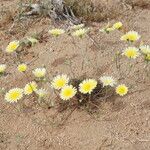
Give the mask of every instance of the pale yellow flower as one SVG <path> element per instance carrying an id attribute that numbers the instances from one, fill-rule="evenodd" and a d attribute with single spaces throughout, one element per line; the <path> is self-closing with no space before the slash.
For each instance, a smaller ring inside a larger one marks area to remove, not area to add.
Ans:
<path id="1" fill-rule="evenodd" d="M 19 46 L 19 41 L 13 41 L 11 42 L 10 42 L 6 48 L 6 52 L 11 53 L 15 51 L 15 49 L 16 51 Z"/>
<path id="2" fill-rule="evenodd" d="M 107 31 L 105 32 L 109 32 L 107 33 L 114 31 L 114 28 L 111 27 L 109 28 L 104 29 Z"/>
<path id="3" fill-rule="evenodd" d="M 128 32 L 120 38 L 122 39 L 120 40 L 124 41 L 128 41 L 133 42 L 139 40 L 141 36 L 137 33 L 139 32 L 134 31 L 130 31 Z"/>
<path id="4" fill-rule="evenodd" d="M 120 95 L 121 96 L 123 96 L 127 94 L 128 92 L 128 87 L 124 84 L 120 84 L 122 85 L 118 85 L 116 88 L 116 93 Z"/>
<path id="5" fill-rule="evenodd" d="M 121 29 L 123 25 L 121 22 L 118 22 L 114 24 L 113 27 L 115 29 Z"/>
<path id="6" fill-rule="evenodd" d="M 57 37 L 62 34 L 66 32 L 62 29 L 56 29 L 58 28 L 50 30 L 49 29 L 49 34 L 50 34 Z"/>
<path id="7" fill-rule="evenodd" d="M 27 65 L 25 64 L 20 64 L 20 66 L 19 64 L 17 68 L 19 72 L 25 72 L 27 69 Z"/>
<path id="8" fill-rule="evenodd" d="M 150 54 L 150 46 L 148 45 L 143 45 L 139 47 L 141 48 L 140 49 L 143 54 Z"/>
<path id="9" fill-rule="evenodd" d="M 43 78 L 46 74 L 46 69 L 44 68 L 35 68 L 37 69 L 33 70 L 33 73 L 35 77 L 39 78 Z"/>
<path id="10" fill-rule="evenodd" d="M 83 38 L 88 31 L 88 29 L 82 28 L 83 29 L 79 29 L 73 32 L 72 35 L 78 37 Z"/>
<path id="11" fill-rule="evenodd" d="M 55 77 L 51 83 L 51 84 L 53 88 L 58 90 L 62 88 L 66 85 L 67 85 L 69 81 L 69 77 L 66 75 L 59 75 Z"/>
<path id="12" fill-rule="evenodd" d="M 36 82 L 33 81 L 25 85 L 24 92 L 26 95 L 29 95 L 36 91 L 37 91 L 37 87 L 38 87 L 36 83 Z"/>
<path id="13" fill-rule="evenodd" d="M 36 44 L 37 42 L 38 44 L 38 40 L 34 38 L 30 37 L 27 37 L 27 40 L 31 42 L 32 46 Z"/>
<path id="14" fill-rule="evenodd" d="M 146 54 L 145 56 L 145 60 L 148 61 L 150 61 L 150 54 Z"/>
<path id="15" fill-rule="evenodd" d="M 78 30 L 84 27 L 86 25 L 82 24 L 77 24 L 79 25 L 73 25 L 71 28 L 71 29 Z"/>
<path id="16" fill-rule="evenodd" d="M 106 27 L 108 28 L 100 29 L 100 32 L 107 33 L 107 34 L 115 30 L 115 29 L 111 27 Z"/>
<path id="17" fill-rule="evenodd" d="M 75 95 L 77 92 L 76 88 L 75 88 L 71 85 L 68 85 L 64 86 L 61 90 L 60 95 L 61 99 L 65 101 L 70 99 L 75 96 Z"/>
<path id="18" fill-rule="evenodd" d="M 134 59 L 136 59 L 140 54 L 139 49 L 138 49 L 135 47 L 130 47 L 126 48 L 122 54 L 123 55 L 124 55 L 129 58 Z"/>
<path id="19" fill-rule="evenodd" d="M 115 28 L 111 27 L 109 22 L 105 27 L 99 30 L 100 32 L 107 33 L 107 34 L 115 30 Z"/>
<path id="20" fill-rule="evenodd" d="M 6 69 L 6 65 L 4 64 L 0 64 L 0 74 L 5 72 Z"/>
<path id="21" fill-rule="evenodd" d="M 91 94 L 91 92 L 95 89 L 97 85 L 97 81 L 93 79 L 86 79 L 82 81 L 79 85 L 79 91 L 84 94 Z"/>
<path id="22" fill-rule="evenodd" d="M 23 90 L 19 88 L 15 88 L 10 90 L 5 94 L 5 100 L 8 102 L 12 103 L 16 102 L 22 98 L 23 96 Z"/>
<path id="23" fill-rule="evenodd" d="M 109 86 L 113 87 L 116 83 L 115 79 L 113 77 L 109 76 L 104 76 L 100 78 L 100 80 L 103 84 L 103 86 Z"/>
<path id="24" fill-rule="evenodd" d="M 47 95 L 47 91 L 45 89 L 41 88 L 42 89 L 38 89 L 36 92 L 36 94 L 40 97 L 38 98 L 43 98 Z"/>

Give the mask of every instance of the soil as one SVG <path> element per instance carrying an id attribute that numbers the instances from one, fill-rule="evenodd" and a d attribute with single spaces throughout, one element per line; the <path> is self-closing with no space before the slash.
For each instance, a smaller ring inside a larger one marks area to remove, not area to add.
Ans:
<path id="1" fill-rule="evenodd" d="M 124 79 L 119 79 L 119 74 L 115 66 L 114 56 L 117 51 L 120 51 L 127 45 L 119 40 L 122 33 L 118 31 L 109 34 L 99 33 L 97 31 L 107 25 L 107 21 L 99 22 L 101 23 L 91 22 L 87 24 L 92 30 L 92 37 L 99 43 L 100 47 L 98 49 L 88 37 L 81 40 L 72 38 L 66 34 L 61 36 L 57 39 L 48 35 L 47 31 L 55 26 L 65 28 L 69 26 L 65 21 L 61 22 L 55 23 L 48 18 L 39 17 L 33 19 L 32 17 L 14 23 L 15 17 L 18 13 L 18 4 L 19 0 L 0 0 L 0 10 L 4 11 L 0 15 L 0 50 L 2 50 L 0 53 L 0 63 L 6 63 L 8 67 L 7 75 L 0 78 L 1 88 L 8 90 L 13 87 L 23 87 L 28 82 L 25 78 L 23 74 L 17 72 L 16 68 L 17 64 L 14 63 L 14 56 L 7 55 L 3 51 L 9 42 L 16 39 L 20 40 L 20 39 L 40 32 L 44 33 L 42 40 L 33 47 L 25 48 L 22 54 L 22 62 L 31 62 L 28 71 L 28 80 L 32 81 L 33 79 L 31 69 L 45 65 L 48 71 L 48 76 L 52 77 L 57 74 L 67 74 L 72 77 L 76 77 L 86 76 L 98 79 L 103 75 L 111 75 L 118 79 L 120 83 L 124 83 L 131 87 L 130 93 L 123 97 L 116 96 L 102 101 L 99 105 L 99 110 L 94 112 L 89 111 L 84 108 L 75 109 L 63 125 L 58 124 L 73 110 L 71 108 L 57 114 L 57 109 L 52 107 L 39 106 L 34 104 L 34 100 L 30 97 L 24 100 L 24 106 L 22 102 L 17 104 L 10 104 L 5 101 L 2 93 L 0 96 L 0 150 L 150 150 L 150 79 L 146 75 L 144 68 L 144 64 L 140 58 L 136 60 L 136 65 L 129 75 Z M 113 20 L 110 20 L 110 24 L 120 20 L 125 26 L 127 31 L 132 30 L 138 31 L 142 38 L 144 43 L 149 44 L 150 42 L 150 8 L 136 7 L 125 15 L 117 17 Z M 123 74 L 125 75 L 128 64 L 127 59 L 123 58 L 121 62 L 121 69 Z M 53 103 L 58 100 L 48 85 L 47 88 L 50 94 L 50 98 L 46 101 Z M 39 54 L 39 59 L 35 59 Z M 82 54 L 85 52 L 86 56 Z M 86 59 L 90 59 L 90 62 Z"/>

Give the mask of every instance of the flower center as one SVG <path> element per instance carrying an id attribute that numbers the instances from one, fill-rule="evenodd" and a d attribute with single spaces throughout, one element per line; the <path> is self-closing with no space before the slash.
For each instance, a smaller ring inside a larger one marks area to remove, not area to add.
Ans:
<path id="1" fill-rule="evenodd" d="M 63 80 L 58 80 L 57 84 L 58 84 L 59 87 L 61 87 L 65 85 L 65 81 Z"/>
<path id="2" fill-rule="evenodd" d="M 16 44 L 12 44 L 11 46 L 10 44 L 10 49 L 16 49 L 17 47 L 17 45 Z"/>
<path id="3" fill-rule="evenodd" d="M 91 85 L 90 84 L 86 84 L 84 87 L 85 92 L 86 91 L 90 91 L 91 89 Z"/>
<path id="4" fill-rule="evenodd" d="M 15 100 L 21 95 L 17 92 L 13 92 L 11 95 L 11 99 Z"/>
<path id="5" fill-rule="evenodd" d="M 68 97 L 72 95 L 72 91 L 70 89 L 66 89 L 68 90 L 65 90 L 64 95 Z"/>

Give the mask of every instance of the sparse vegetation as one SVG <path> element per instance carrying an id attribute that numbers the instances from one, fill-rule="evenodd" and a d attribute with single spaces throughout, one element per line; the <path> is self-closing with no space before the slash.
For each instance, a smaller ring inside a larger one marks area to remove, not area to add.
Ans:
<path id="1" fill-rule="evenodd" d="M 145 149 L 149 148 L 149 140 L 146 135 L 149 128 L 149 119 L 148 115 L 149 103 L 144 99 L 149 98 L 150 77 L 149 74 L 150 51 L 148 29 L 142 26 L 142 21 L 136 22 L 136 11 L 140 10 L 140 14 L 143 21 L 147 21 L 149 17 L 146 18 L 141 12 L 145 11 L 149 12 L 149 2 L 136 0 L 130 1 L 126 0 L 114 1 L 94 1 L 90 0 L 84 1 L 75 0 L 53 1 L 49 0 L 39 1 L 34 0 L 29 2 L 21 1 L 17 4 L 15 0 L 10 5 L 14 4 L 13 12 L 7 20 L 8 11 L 12 11 L 1 6 L 1 15 L 0 32 L 2 39 L 0 42 L 0 54 L 1 58 L 0 63 L 0 81 L 1 85 L 0 90 L 0 114 L 2 118 L 0 122 L 2 125 L 0 133 L 4 133 L 8 136 L 0 136 L 0 149 L 12 149 L 8 146 L 14 145 L 15 149 L 64 149 L 93 149 L 102 149 L 106 147 L 109 149 L 134 149 L 135 144 L 140 143 Z M 80 140 L 85 142 L 90 141 L 92 136 L 94 142 L 99 143 L 94 145 L 90 144 L 86 147 Z M 55 135 L 59 129 L 62 131 L 62 135 Z M 79 134 L 85 132 L 86 140 Z M 69 138 L 73 137 L 69 143 L 67 143 Z M 77 134 L 82 138 L 76 139 Z M 122 139 L 119 142 L 115 139 Z M 67 124 L 67 128 L 62 130 Z M 75 144 L 71 141 L 75 139 Z M 96 22 L 89 22 L 87 21 L 98 21 Z M 32 141 L 30 136 L 34 137 Z M 28 138 L 29 142 L 25 142 Z"/>
<path id="2" fill-rule="evenodd" d="M 26 72 L 28 62 L 23 62 L 25 63 L 18 66 L 18 71 L 24 73 L 26 78 L 28 82 L 24 89 L 24 94 L 27 95 L 33 94 L 34 99 L 38 102 L 45 101 L 46 94 L 51 92 L 44 90 L 45 84 L 51 84 L 50 86 L 55 89 L 56 97 L 63 101 L 69 103 L 73 99 L 78 102 L 77 106 L 84 102 L 85 103 L 90 104 L 92 100 L 93 102 L 102 97 L 106 97 L 115 95 L 115 93 L 112 94 L 112 91 L 116 91 L 116 94 L 123 96 L 128 93 L 129 88 L 124 84 L 117 85 L 117 81 L 110 76 L 104 76 L 100 78 L 100 82 L 92 78 L 88 79 L 88 75 L 82 79 L 79 77 L 77 78 L 76 74 L 72 71 L 74 78 L 70 79 L 70 76 L 64 75 L 57 75 L 54 79 L 50 79 L 49 75 L 47 75 L 47 70 L 48 64 L 44 64 L 45 67 L 36 68 L 32 72 L 34 76 L 34 81 L 30 81 Z M 149 54 L 149 46 L 144 47 L 139 45 L 139 49 L 134 46 L 134 43 L 140 40 L 141 36 L 137 32 L 133 31 L 129 31 L 123 35 L 118 40 L 122 41 L 127 42 L 130 47 L 125 46 L 127 47 L 121 52 L 117 54 L 121 56 L 119 62 L 121 62 L 122 56 L 126 56 L 129 60 L 132 59 L 136 59 L 144 52 L 145 56 L 144 60 L 147 64 L 148 59 L 145 59 Z M 76 25 L 69 28 L 68 31 L 63 29 L 52 29 L 47 32 L 56 39 L 54 44 L 58 43 L 57 42 L 58 38 L 64 34 L 66 34 L 75 38 L 79 38 L 81 41 L 85 38 L 89 39 L 89 42 L 93 42 L 92 37 L 88 38 L 90 34 L 90 30 L 85 28 L 84 25 Z M 15 88 L 8 91 L 6 91 L 5 100 L 12 103 L 16 102 L 23 98 L 23 88 Z M 19 54 L 22 49 L 20 41 L 11 41 L 6 48 L 6 53 L 14 53 L 17 62 L 19 65 L 21 60 Z M 122 31 L 124 27 L 120 21 L 112 25 L 108 24 L 105 28 L 98 30 L 101 32 L 109 35 L 111 32 Z M 126 76 L 129 76 L 131 69 L 133 69 L 133 65 L 130 64 L 129 68 L 129 72 L 124 72 L 125 76 L 120 76 L 126 79 Z M 86 61 L 92 62 L 86 55 L 85 51 L 81 49 L 79 45 L 79 48 L 82 52 L 83 59 L 85 55 Z M 3 76 L 7 65 L 1 64 L 1 72 Z M 37 39 L 33 39 L 35 44 L 38 42 Z M 120 75 L 120 68 L 116 65 Z M 93 64 L 90 64 L 87 66 L 92 67 Z M 94 40 L 94 44 L 99 42 Z M 116 90 L 112 89 L 116 86 Z M 40 101 L 36 98 L 40 97 Z M 85 65 L 83 61 L 83 63 L 83 68 Z M 86 47 L 86 51 L 89 49 Z M 20 50 L 18 52 L 19 46 Z"/>

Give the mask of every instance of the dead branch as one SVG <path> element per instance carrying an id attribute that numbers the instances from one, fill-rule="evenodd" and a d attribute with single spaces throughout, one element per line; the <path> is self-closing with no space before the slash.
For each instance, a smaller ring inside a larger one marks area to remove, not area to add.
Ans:
<path id="1" fill-rule="evenodd" d="M 45 0 L 39 3 L 33 4 L 22 4 L 23 8 L 24 6 L 26 10 L 30 10 L 28 12 L 24 13 L 25 16 L 40 15 L 44 15 L 50 17 L 51 19 L 58 20 L 66 19 L 67 20 L 73 24 L 79 24 L 80 22 L 80 21 L 74 14 L 73 10 L 69 7 L 65 5 L 64 0 Z"/>

